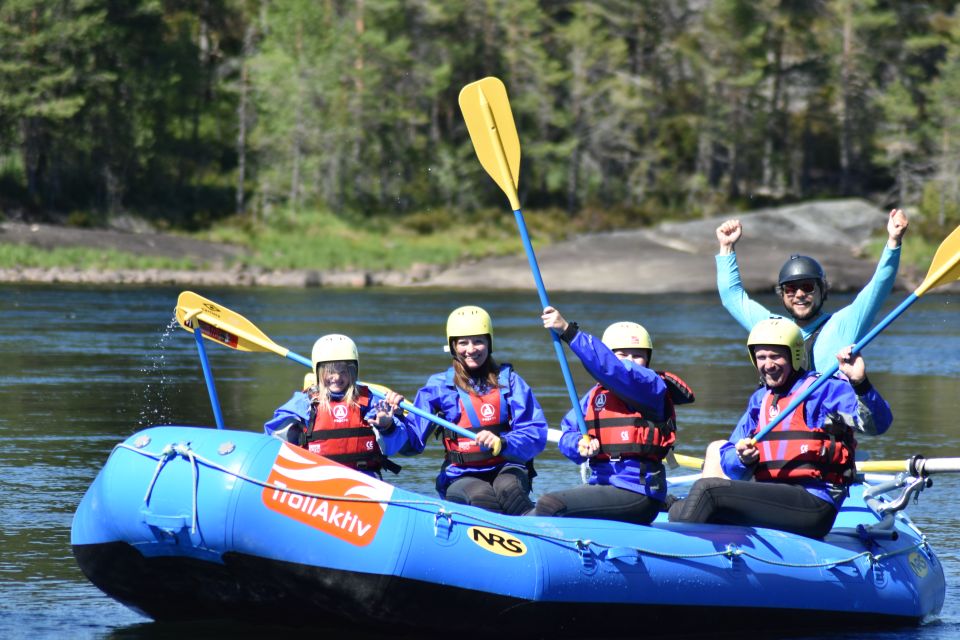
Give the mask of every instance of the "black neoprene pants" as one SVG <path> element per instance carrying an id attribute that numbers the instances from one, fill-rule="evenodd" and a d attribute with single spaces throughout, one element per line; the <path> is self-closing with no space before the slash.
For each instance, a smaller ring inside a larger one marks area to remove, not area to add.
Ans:
<path id="1" fill-rule="evenodd" d="M 638 524 L 648 524 L 655 519 L 663 503 L 645 495 L 609 485 L 582 485 L 570 489 L 549 493 L 541 496 L 537 502 L 535 512 L 530 515 L 575 517 L 614 520 Z"/>
<path id="2" fill-rule="evenodd" d="M 446 488 L 446 499 L 451 502 L 479 507 L 493 512 L 511 515 L 521 515 L 526 513 L 534 506 L 529 497 L 531 486 L 528 470 L 515 467 L 503 467 L 499 471 L 473 475 L 463 475 Z"/>
<path id="3" fill-rule="evenodd" d="M 717 478 L 703 478 L 694 483 L 686 499 L 674 503 L 669 510 L 669 521 L 674 522 L 729 524 L 777 529 L 813 538 L 821 538 L 829 532 L 836 518 L 837 510 L 833 505 L 809 493 L 802 486 L 779 483 L 739 481 Z"/>

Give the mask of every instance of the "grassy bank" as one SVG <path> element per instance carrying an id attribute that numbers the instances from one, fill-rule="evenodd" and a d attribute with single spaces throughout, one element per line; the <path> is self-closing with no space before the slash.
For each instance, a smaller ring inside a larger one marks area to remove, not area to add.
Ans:
<path id="1" fill-rule="evenodd" d="M 468 214 L 438 210 L 402 216 L 383 216 L 344 218 L 324 212 L 281 212 L 265 221 L 229 220 L 203 232 L 186 236 L 194 239 L 233 244 L 245 249 L 233 263 L 273 270 L 309 269 L 326 270 L 358 269 L 371 271 L 404 270 L 415 264 L 449 264 L 469 259 L 520 253 L 523 249 L 513 214 L 509 211 L 491 210 Z M 174 258 L 151 257 L 118 250 L 105 251 L 81 248 L 42 249 L 21 245 L 0 244 L 0 268 L 19 267 L 113 269 L 188 269 L 205 267 L 210 263 L 201 256 L 185 256 Z M 585 232 L 625 226 L 625 221 L 614 216 L 585 213 L 573 218 L 558 209 L 525 213 L 525 221 L 537 247 Z"/>
<path id="2" fill-rule="evenodd" d="M 408 215 L 343 218 L 324 212 L 279 212 L 266 221 L 228 220 L 190 238 L 243 246 L 242 257 L 225 267 L 240 265 L 274 270 L 313 269 L 326 271 L 354 269 L 370 271 L 405 270 L 418 263 L 445 265 L 476 258 L 519 254 L 523 251 L 513 214 L 500 208 L 468 214 L 440 209 Z M 31 267 L 45 268 L 116 269 L 166 269 L 187 270 L 212 266 L 201 254 L 164 257 L 141 255 L 120 249 L 66 248 L 43 249 L 22 245 L 0 243 L 0 268 Z M 536 247 L 540 247 L 584 233 L 636 227 L 639 221 L 611 212 L 585 211 L 572 218 L 560 210 L 525 211 L 525 220 Z M 926 271 L 942 238 L 930 241 L 912 229 L 905 238 L 902 262 Z M 885 241 L 885 231 L 864 249 L 864 259 L 876 259 Z"/>
<path id="3" fill-rule="evenodd" d="M 138 255 L 130 252 L 79 247 L 44 249 L 26 245 L 8 244 L 0 244 L 0 268 L 73 268 L 97 270 L 126 269 L 132 270 L 157 269 L 187 270 L 202 266 L 200 261 L 188 257 L 174 258 Z"/>

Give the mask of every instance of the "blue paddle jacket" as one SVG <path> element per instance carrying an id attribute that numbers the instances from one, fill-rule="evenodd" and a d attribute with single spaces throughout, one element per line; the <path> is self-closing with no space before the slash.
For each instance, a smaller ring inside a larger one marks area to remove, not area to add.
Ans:
<path id="1" fill-rule="evenodd" d="M 602 386 L 618 396 L 630 406 L 651 421 L 660 421 L 668 418 L 667 391 L 665 383 L 655 371 L 618 358 L 599 338 L 582 331 L 578 331 L 569 341 L 570 348 L 578 356 L 587 372 Z M 607 462 L 590 461 L 591 474 L 587 484 L 614 486 L 663 501 L 666 496 L 665 472 L 662 464 L 627 459 Z M 558 444 L 560 452 L 575 463 L 581 464 L 588 460 L 579 454 L 578 443 L 582 437 L 577 422 L 575 412 L 571 409 L 562 420 L 562 433 Z M 587 414 L 590 391 L 580 398 L 581 412 Z"/>
<path id="2" fill-rule="evenodd" d="M 273 415 L 264 425 L 264 430 L 267 435 L 272 435 L 282 436 L 277 431 L 285 427 L 291 418 L 295 419 L 301 423 L 304 427 L 308 427 L 309 415 L 311 407 L 310 397 L 302 391 L 296 391 L 288 401 L 275 410 Z M 377 441 L 383 455 L 388 457 L 392 455 L 409 455 L 415 448 L 415 439 L 410 432 L 406 423 L 400 416 L 394 414 L 393 423 L 394 428 L 385 430 L 377 429 Z M 364 420 L 375 418 L 377 411 L 377 398 L 372 398 L 370 407 L 364 416 Z M 331 394 L 332 400 L 339 400 L 343 398 L 343 394 Z M 375 473 L 362 470 L 369 475 L 376 475 Z"/>
<path id="3" fill-rule="evenodd" d="M 889 405 L 867 380 L 855 389 L 847 380 L 840 377 L 831 377 L 807 397 L 804 403 L 804 416 L 807 425 L 813 428 L 822 427 L 832 414 L 839 414 L 858 434 L 879 435 L 887 431 L 891 425 L 893 418 Z M 722 445 L 720 452 L 723 471 L 732 479 L 745 479 L 752 474 L 752 468 L 743 464 L 740 460 L 735 447 L 736 442 L 751 436 L 759 422 L 761 405 L 768 389 L 762 386 L 751 395 L 746 411 L 742 416 L 727 442 Z M 834 505 L 839 509 L 845 497 L 844 493 L 823 482 L 814 482 L 803 486 L 809 493 Z M 805 372 L 791 385 L 790 395 L 795 394 L 807 378 L 816 375 L 816 372 Z M 790 420 L 789 415 L 782 420 Z"/>
<path id="4" fill-rule="evenodd" d="M 507 461 L 495 466 L 464 467 L 454 464 L 445 465 L 441 470 L 437 480 L 438 491 L 442 497 L 450 483 L 465 474 L 479 474 L 510 466 L 523 468 L 544 449 L 547 439 L 547 424 L 543 411 L 528 384 L 511 367 L 508 377 L 508 388 L 501 390 L 509 411 L 510 430 L 502 434 L 503 446 L 501 454 Z M 417 393 L 413 403 L 418 408 L 456 424 L 461 418 L 459 395 L 450 375 L 450 370 L 432 375 Z M 423 451 L 428 440 L 438 427 L 433 422 L 412 413 L 405 417 L 411 432 L 411 440 L 418 453 Z M 501 371 L 511 365 L 501 363 Z M 475 390 L 481 393 L 486 392 L 485 388 Z"/>
<path id="5" fill-rule="evenodd" d="M 805 341 L 819 329 L 821 329 L 814 343 L 813 356 L 816 370 L 825 370 L 836 362 L 835 356 L 842 348 L 857 343 L 872 327 L 877 313 L 892 289 L 897 273 L 901 252 L 899 247 L 892 249 L 885 246 L 874 275 L 850 305 L 832 313 L 821 312 L 816 320 L 800 328 Z M 716 255 L 717 284 L 722 304 L 737 322 L 749 332 L 755 324 L 776 314 L 749 298 L 742 286 L 736 254 Z"/>

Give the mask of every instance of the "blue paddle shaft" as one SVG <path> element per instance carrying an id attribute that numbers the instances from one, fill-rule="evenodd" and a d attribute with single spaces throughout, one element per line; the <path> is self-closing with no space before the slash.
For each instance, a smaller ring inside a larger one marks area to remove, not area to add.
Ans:
<path id="1" fill-rule="evenodd" d="M 476 440 L 476 434 L 466 429 L 421 409 L 408 402 L 405 401 L 400 403 L 400 407 L 409 412 L 419 416 L 438 425 L 455 432 L 464 437 Z M 288 351 L 285 356 L 290 359 L 311 368 L 313 366 L 311 361 L 295 353 Z M 384 394 L 375 388 L 369 386 L 367 387 L 375 397 L 384 398 Z M 357 383 L 368 386 L 361 381 Z"/>
<path id="2" fill-rule="evenodd" d="M 835 361 L 827 370 L 823 371 L 818 379 L 796 398 L 754 437 L 754 441 L 759 441 L 790 414 L 813 392 L 821 386 L 839 370 L 839 361 Z M 892 311 L 854 345 L 851 351 L 851 355 L 857 354 L 912 304 L 920 297 L 916 293 L 912 293 L 896 308 Z"/>
<path id="3" fill-rule="evenodd" d="M 550 331 L 553 343 L 577 422 L 581 434 L 586 435 L 587 431 L 579 399 L 559 336 L 555 330 Z M 514 213 L 516 221 L 538 292 L 542 308 L 550 306 L 537 261 L 521 209 L 515 209 Z"/>
<path id="4" fill-rule="evenodd" d="M 193 322 L 193 332 L 196 342 L 202 369 L 214 415 L 216 424 L 218 429 L 224 429 L 225 425 L 212 374 L 205 349 L 202 332 L 195 319 Z"/>

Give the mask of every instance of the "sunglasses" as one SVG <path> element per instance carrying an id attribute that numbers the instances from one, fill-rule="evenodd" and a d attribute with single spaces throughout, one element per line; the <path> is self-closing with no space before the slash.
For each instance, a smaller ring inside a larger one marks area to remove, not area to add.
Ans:
<path id="1" fill-rule="evenodd" d="M 784 293 L 791 295 L 795 294 L 799 290 L 807 294 L 812 294 L 816 289 L 816 284 L 811 282 L 805 282 L 801 283 L 787 283 L 782 286 Z"/>

